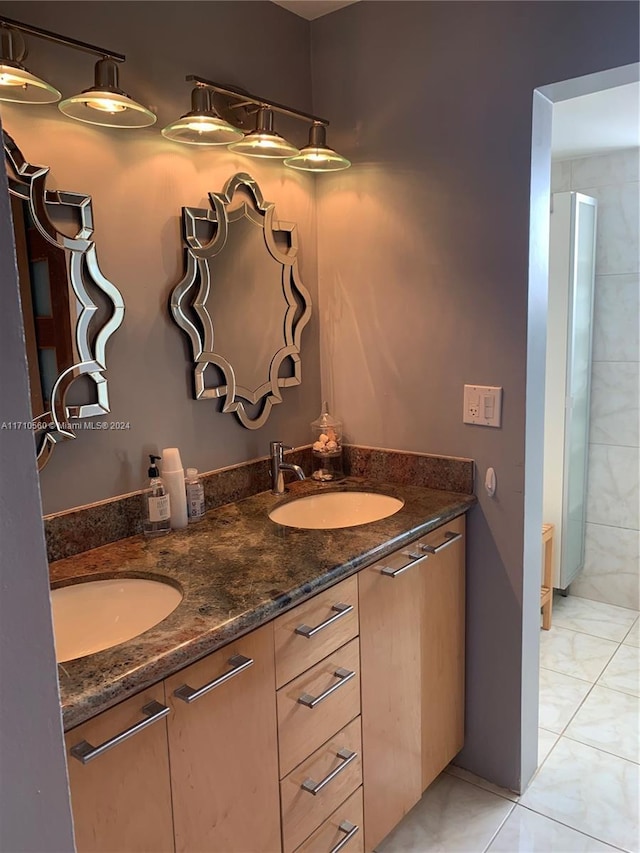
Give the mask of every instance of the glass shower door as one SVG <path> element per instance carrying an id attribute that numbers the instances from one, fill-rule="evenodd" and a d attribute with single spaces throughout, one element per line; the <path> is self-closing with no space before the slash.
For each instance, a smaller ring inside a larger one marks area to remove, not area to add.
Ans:
<path id="1" fill-rule="evenodd" d="M 584 564 L 584 553 L 589 425 L 593 303 L 594 293 L 596 200 L 577 193 L 571 193 L 571 230 L 567 366 L 566 383 L 565 460 L 563 505 L 564 527 L 560 565 L 561 588 L 566 588 Z"/>

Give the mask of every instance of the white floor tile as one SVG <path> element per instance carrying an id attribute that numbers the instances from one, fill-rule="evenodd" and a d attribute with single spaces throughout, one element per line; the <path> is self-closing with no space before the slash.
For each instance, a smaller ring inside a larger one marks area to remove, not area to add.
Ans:
<path id="1" fill-rule="evenodd" d="M 624 639 L 623 644 L 638 647 L 640 646 L 640 619 L 636 621 L 636 622 Z"/>
<path id="2" fill-rule="evenodd" d="M 640 827 L 638 823 L 638 794 L 640 783 L 640 767 L 633 763 L 580 743 L 561 737 L 544 765 L 521 800 L 522 805 L 595 838 L 629 851 L 637 851 L 640 838 Z"/>
<path id="3" fill-rule="evenodd" d="M 640 649 L 633 646 L 623 644 L 619 648 L 604 671 L 598 682 L 599 685 L 640 697 Z"/>
<path id="4" fill-rule="evenodd" d="M 553 671 L 540 668 L 540 689 L 539 722 L 540 727 L 560 735 L 585 698 L 592 686 L 591 683 Z"/>
<path id="5" fill-rule="evenodd" d="M 541 631 L 540 646 L 540 663 L 542 667 L 590 682 L 595 682 L 615 652 L 618 644 L 609 640 L 594 637 L 556 626 L 549 631 Z"/>
<path id="6" fill-rule="evenodd" d="M 596 685 L 576 714 L 563 734 L 569 738 L 601 749 L 623 758 L 640 763 L 640 698 Z"/>
<path id="7" fill-rule="evenodd" d="M 419 853 L 444 851 L 451 853 L 482 853 L 514 806 L 512 802 L 447 774 L 443 773 L 427 790 L 420 801 L 386 839 L 377 848 L 378 853 Z"/>
<path id="8" fill-rule="evenodd" d="M 558 739 L 558 734 L 539 727 L 538 734 L 538 767 L 541 766 L 551 751 Z"/>
<path id="9" fill-rule="evenodd" d="M 614 641 L 621 642 L 639 614 L 635 611 L 609 604 L 570 595 L 566 597 L 558 596 L 554 597 L 553 612 L 553 626 L 572 630 L 593 636 Z"/>
<path id="10" fill-rule="evenodd" d="M 512 791 L 494 784 L 474 774 L 469 771 L 451 764 L 445 770 L 445 772 L 457 778 L 461 779 L 482 789 L 493 793 L 515 802 L 519 799 L 519 795 Z"/>
<path id="11" fill-rule="evenodd" d="M 602 853 L 617 849 L 601 842 L 519 805 L 517 805 L 507 819 L 488 849 L 488 853 L 549 853 L 553 851 L 557 853 Z"/>

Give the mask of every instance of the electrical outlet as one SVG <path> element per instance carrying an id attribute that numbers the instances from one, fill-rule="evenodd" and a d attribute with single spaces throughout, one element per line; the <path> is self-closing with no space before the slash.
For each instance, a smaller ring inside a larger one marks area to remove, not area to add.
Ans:
<path id="1" fill-rule="evenodd" d="M 501 427 L 502 387 L 486 386 L 464 385 L 463 423 L 496 427 Z"/>

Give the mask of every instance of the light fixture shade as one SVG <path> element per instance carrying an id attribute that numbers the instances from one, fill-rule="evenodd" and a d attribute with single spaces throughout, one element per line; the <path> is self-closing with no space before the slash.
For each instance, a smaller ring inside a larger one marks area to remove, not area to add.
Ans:
<path id="1" fill-rule="evenodd" d="M 298 155 L 285 159 L 285 165 L 299 170 L 317 172 L 324 172 L 344 170 L 352 166 L 350 161 L 326 145 L 326 127 L 315 121 L 311 127 L 308 145 L 301 149 Z"/>
<path id="2" fill-rule="evenodd" d="M 0 101 L 19 103 L 41 104 L 56 103 L 62 97 L 60 92 L 50 84 L 30 73 L 24 66 L 22 62 L 26 54 L 26 47 L 20 33 L 2 25 L 0 29 Z"/>
<path id="3" fill-rule="evenodd" d="M 195 87 L 192 92 L 192 110 L 162 130 L 162 135 L 173 141 L 194 145 L 204 146 L 227 145 L 242 138 L 242 131 L 234 127 L 219 116 L 212 107 L 210 91 L 203 87 Z"/>
<path id="4" fill-rule="evenodd" d="M 273 131 L 273 111 L 266 108 L 259 108 L 256 129 L 248 134 L 241 140 L 229 145 L 230 150 L 249 156 L 264 158 L 281 159 L 297 155 L 300 151 L 280 135 Z"/>
<path id="5" fill-rule="evenodd" d="M 61 99 L 62 95 L 57 89 L 45 81 L 37 77 L 18 65 L 5 60 L 0 62 L 0 100 L 9 102 L 20 103 L 42 104 L 55 103 Z"/>
<path id="6" fill-rule="evenodd" d="M 91 88 L 64 100 L 58 105 L 61 112 L 71 118 L 87 123 L 116 128 L 139 128 L 153 125 L 157 119 L 154 113 L 131 98 L 118 87 L 118 69 L 114 60 L 106 58 L 98 61 L 95 68 L 95 85 Z"/>

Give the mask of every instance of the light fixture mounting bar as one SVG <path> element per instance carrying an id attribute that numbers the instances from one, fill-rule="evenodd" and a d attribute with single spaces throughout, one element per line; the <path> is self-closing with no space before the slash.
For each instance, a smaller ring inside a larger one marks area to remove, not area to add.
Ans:
<path id="1" fill-rule="evenodd" d="M 67 46 L 100 56 L 112 59 L 118 62 L 124 62 L 126 58 L 125 55 L 115 52 L 78 40 L 65 36 L 31 25 L 26 24 L 0 15 L 0 26 L 4 26 L 30 34 L 42 39 Z"/>
<path id="2" fill-rule="evenodd" d="M 274 111 L 314 123 L 321 124 L 325 126 L 330 125 L 328 120 L 263 98 L 256 96 L 245 91 L 228 86 L 224 86 L 196 75 L 187 75 L 185 79 L 189 82 L 193 82 L 199 85 L 205 86 L 222 95 L 236 99 L 244 105 L 248 103 L 254 104 L 259 107 L 265 107 Z"/>

